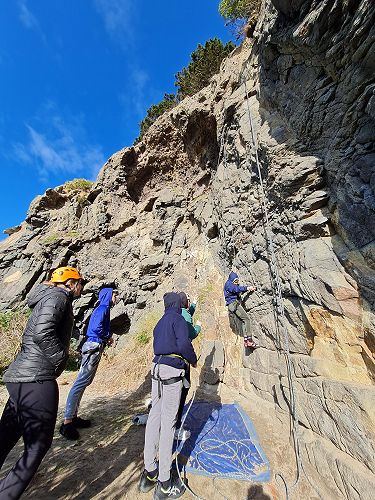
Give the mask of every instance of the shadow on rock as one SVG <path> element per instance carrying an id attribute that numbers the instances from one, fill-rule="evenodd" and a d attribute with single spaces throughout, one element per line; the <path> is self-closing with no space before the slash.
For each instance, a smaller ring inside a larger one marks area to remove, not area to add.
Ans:
<path id="1" fill-rule="evenodd" d="M 264 493 L 263 488 L 261 485 L 254 485 L 250 487 L 248 491 L 247 500 L 271 500 L 270 496 Z"/>

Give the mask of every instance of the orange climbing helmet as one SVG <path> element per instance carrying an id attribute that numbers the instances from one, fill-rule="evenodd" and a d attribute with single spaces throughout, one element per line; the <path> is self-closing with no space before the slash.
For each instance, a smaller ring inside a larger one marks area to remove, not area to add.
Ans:
<path id="1" fill-rule="evenodd" d="M 82 280 L 82 277 L 77 269 L 72 267 L 60 267 L 53 271 L 51 276 L 51 280 L 50 281 L 54 283 L 63 283 L 67 281 L 69 279 Z"/>

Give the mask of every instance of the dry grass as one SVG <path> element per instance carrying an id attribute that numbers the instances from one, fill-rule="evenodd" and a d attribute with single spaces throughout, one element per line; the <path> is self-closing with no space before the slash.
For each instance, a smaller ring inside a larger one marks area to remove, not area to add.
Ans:
<path id="1" fill-rule="evenodd" d="M 2 373 L 7 366 L 12 362 L 20 346 L 21 338 L 31 311 L 27 309 L 20 309 L 18 310 L 0 313 L 0 373 Z"/>
<path id="2" fill-rule="evenodd" d="M 114 393 L 121 391 L 125 391 L 132 390 L 140 385 L 148 374 L 153 356 L 152 335 L 153 330 L 157 322 L 162 315 L 162 311 L 154 310 L 145 315 L 144 319 L 139 322 L 137 332 L 129 338 L 128 342 L 125 347 L 113 355 L 104 356 L 99 367 L 98 373 L 93 384 L 105 385 L 109 392 Z"/>

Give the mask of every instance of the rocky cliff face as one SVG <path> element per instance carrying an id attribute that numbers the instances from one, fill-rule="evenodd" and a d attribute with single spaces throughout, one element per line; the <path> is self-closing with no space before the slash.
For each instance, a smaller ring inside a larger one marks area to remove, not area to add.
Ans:
<path id="1" fill-rule="evenodd" d="M 285 346 L 276 325 L 269 248 L 264 229 L 265 219 L 249 118 L 253 119 L 274 247 L 281 280 L 300 425 L 301 452 L 305 470 L 324 498 L 371 499 L 375 485 L 374 423 L 375 271 L 375 42 L 375 7 L 370 0 L 269 0 L 264 3 L 253 43 L 247 41 L 228 58 L 209 86 L 162 117 L 149 130 L 141 144 L 119 151 L 108 160 L 89 194 L 66 193 L 62 187 L 50 190 L 32 202 L 26 222 L 0 246 L 1 308 L 13 307 L 23 302 L 29 290 L 44 278 L 50 268 L 69 263 L 78 266 L 89 280 L 85 293 L 75 306 L 79 320 L 83 325 L 95 301 L 93 292 L 103 283 L 117 282 L 123 298 L 113 311 L 114 327 L 119 334 L 135 330 L 138 321 L 159 303 L 164 292 L 170 288 L 195 290 L 204 306 L 201 316 L 205 332 L 202 350 L 211 365 L 203 367 L 208 385 L 220 381 L 242 391 L 276 415 L 287 415 L 290 392 L 282 350 Z M 220 290 L 230 269 L 237 270 L 244 282 L 257 286 L 257 291 L 245 300 L 261 348 L 252 353 L 244 352 L 230 330 Z"/>

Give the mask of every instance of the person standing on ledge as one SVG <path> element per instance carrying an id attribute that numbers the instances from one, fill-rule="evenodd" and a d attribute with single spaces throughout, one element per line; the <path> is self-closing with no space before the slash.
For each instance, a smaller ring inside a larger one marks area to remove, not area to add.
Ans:
<path id="1" fill-rule="evenodd" d="M 59 431 L 61 435 L 70 440 L 77 440 L 80 436 L 77 428 L 85 428 L 90 427 L 92 421 L 78 417 L 78 410 L 82 396 L 87 386 L 91 384 L 94 379 L 102 354 L 106 345 L 112 345 L 112 339 L 110 329 L 110 307 L 115 304 L 116 298 L 115 291 L 111 288 L 102 288 L 99 293 L 99 304 L 94 310 L 90 318 L 86 335 L 87 339 L 82 347 L 82 359 L 80 369 L 77 377 L 68 395 L 63 422 Z"/>
<path id="2" fill-rule="evenodd" d="M 257 346 L 252 337 L 250 318 L 241 304 L 240 295 L 245 292 L 254 292 L 256 288 L 239 285 L 239 279 L 237 273 L 231 272 L 224 286 L 224 294 L 226 306 L 227 306 L 229 311 L 237 317 L 241 322 L 244 339 L 244 346 L 248 348 L 255 349 Z"/>
<path id="3" fill-rule="evenodd" d="M 6 476 L 0 482 L 0 500 L 18 500 L 29 484 L 52 443 L 57 416 L 59 393 L 56 378 L 63 372 L 68 359 L 69 345 L 73 327 L 73 319 L 72 300 L 80 296 L 83 288 L 82 278 L 77 269 L 70 267 L 60 267 L 52 273 L 50 281 L 39 285 L 28 295 L 28 306 L 33 309 L 23 334 L 21 350 L 4 374 L 3 379 L 10 394 L 0 421 L 0 466 L 22 436 L 24 443 L 23 454 Z"/>

